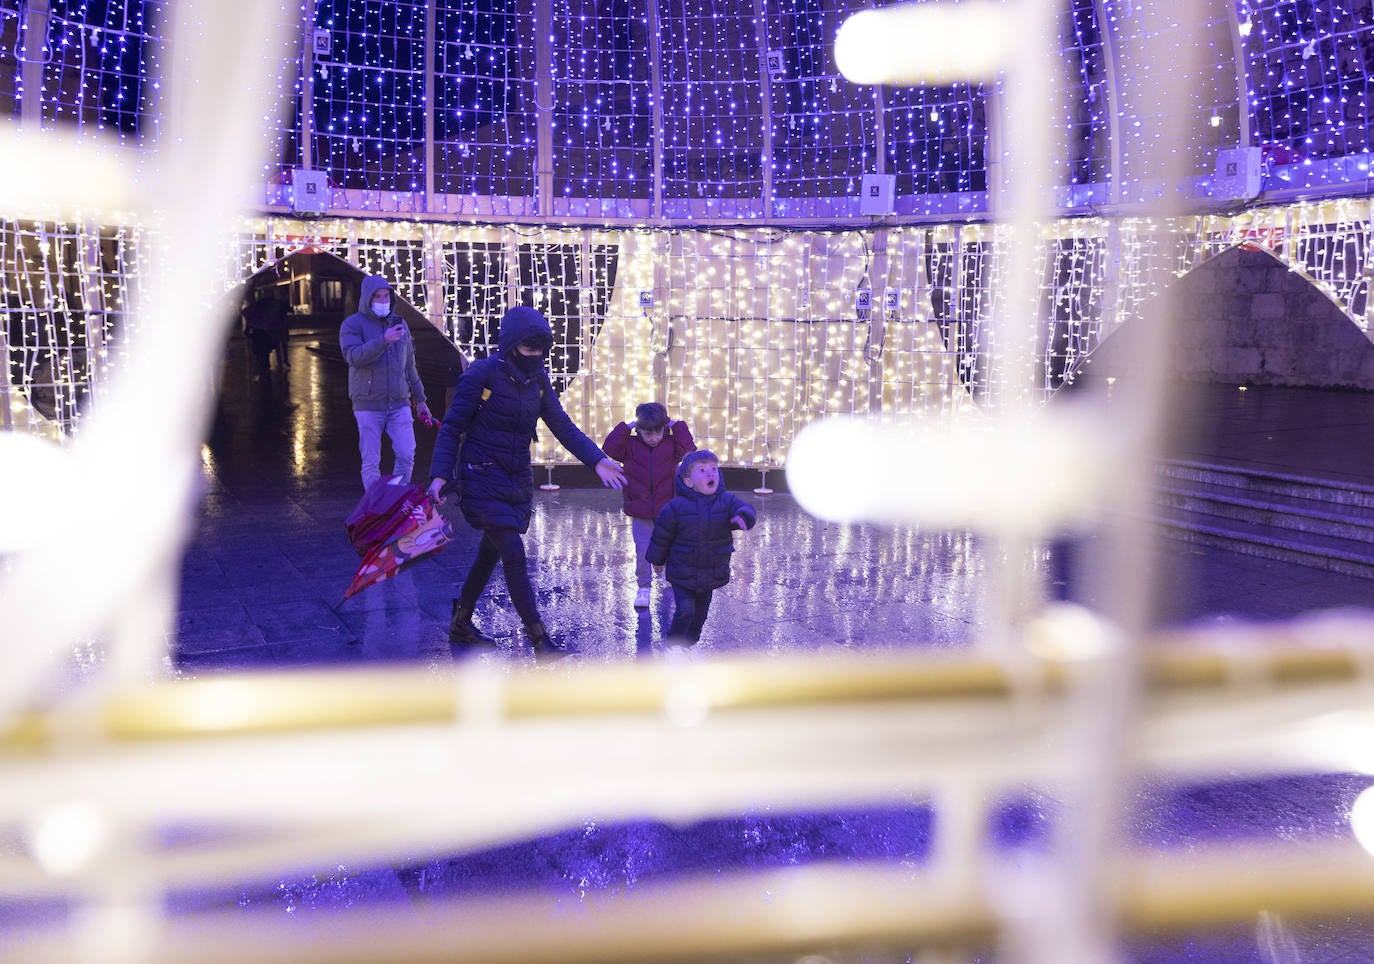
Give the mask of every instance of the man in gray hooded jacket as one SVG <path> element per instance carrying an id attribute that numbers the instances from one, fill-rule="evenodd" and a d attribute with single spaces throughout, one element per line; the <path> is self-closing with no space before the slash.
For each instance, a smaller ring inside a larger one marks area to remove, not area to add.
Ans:
<path id="1" fill-rule="evenodd" d="M 362 281 L 358 311 L 345 319 L 340 330 L 340 347 L 349 367 L 349 393 L 359 431 L 362 481 L 365 489 L 380 478 L 381 438 L 384 431 L 390 439 L 395 458 L 394 473 L 409 484 L 413 470 L 416 446 L 410 403 L 415 401 L 417 416 L 428 423 L 432 418 L 416 366 L 413 343 L 403 318 L 397 312 L 397 298 L 389 283 L 382 276 L 370 275 Z"/>

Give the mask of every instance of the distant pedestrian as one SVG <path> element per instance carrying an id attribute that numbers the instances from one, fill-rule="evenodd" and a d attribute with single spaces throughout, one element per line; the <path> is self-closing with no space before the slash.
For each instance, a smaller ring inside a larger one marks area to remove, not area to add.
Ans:
<path id="1" fill-rule="evenodd" d="M 679 466 L 676 479 L 677 493 L 657 516 L 646 557 L 654 567 L 666 567 L 666 577 L 673 590 L 675 611 L 666 639 L 671 642 L 693 644 L 699 641 L 714 591 L 729 582 L 734 530 L 750 530 L 757 520 L 753 506 L 721 487 L 718 457 L 707 449 L 686 454 Z"/>
<path id="2" fill-rule="evenodd" d="M 652 568 L 645 556 L 656 517 L 674 494 L 677 467 L 682 457 L 696 449 L 694 438 L 685 421 L 669 419 L 665 405 L 657 402 L 647 402 L 637 406 L 634 423 L 618 422 L 602 445 L 607 456 L 623 464 L 627 480 L 623 492 L 623 510 L 630 520 L 636 555 L 635 573 L 637 588 L 634 604 L 636 608 L 647 608 L 651 603 Z"/>
<path id="3" fill-rule="evenodd" d="M 413 471 L 416 446 L 413 423 L 415 416 L 427 421 L 433 418 L 427 405 L 425 391 L 417 370 L 413 344 L 405 320 L 397 313 L 398 301 L 389 283 L 382 277 L 374 274 L 363 279 L 358 311 L 344 319 L 340 331 L 340 348 L 349 367 L 349 393 L 359 431 L 362 481 L 365 489 L 380 478 L 381 439 L 384 432 L 390 439 L 394 457 L 394 474 L 409 484 Z M 410 403 L 415 402 L 414 417 Z"/>
<path id="4" fill-rule="evenodd" d="M 258 297 L 244 305 L 241 314 L 242 327 L 261 372 L 269 371 L 271 358 L 274 354 L 281 370 L 290 370 L 287 352 L 290 325 L 288 305 L 280 299 L 271 287 L 258 290 Z"/>

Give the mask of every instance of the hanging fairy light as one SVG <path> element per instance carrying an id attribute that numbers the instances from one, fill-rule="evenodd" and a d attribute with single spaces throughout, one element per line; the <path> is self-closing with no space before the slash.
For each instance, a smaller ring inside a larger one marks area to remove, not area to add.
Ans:
<path id="1" fill-rule="evenodd" d="M 265 181 L 311 158 L 366 216 L 305 222 L 283 219 L 245 229 L 226 259 L 226 289 L 307 239 L 368 271 L 379 271 L 472 353 L 488 350 L 495 319 L 513 295 L 538 299 L 560 327 L 559 376 L 590 426 L 607 430 L 637 402 L 661 394 L 733 463 L 768 463 L 806 421 L 827 413 L 952 409 L 979 391 L 996 347 L 985 335 L 1008 245 L 1025 242 L 966 219 L 986 210 L 988 84 L 963 82 L 874 88 L 837 75 L 831 55 L 840 24 L 864 5 L 785 0 L 766 17 L 697 2 L 670 9 L 641 0 L 603 9 L 579 0 L 556 0 L 549 12 L 549 58 L 540 62 L 534 20 L 514 3 L 478 9 L 442 0 L 429 12 L 420 0 L 310 0 L 301 21 L 330 35 L 329 51 L 313 60 L 310 103 L 279 125 L 281 149 L 265 166 Z M 1362 328 L 1367 327 L 1369 205 L 1362 197 L 1333 198 L 1165 225 L 1143 218 L 1079 218 L 1045 226 L 1035 244 L 1046 314 L 1036 342 L 1040 393 L 1052 391 L 1169 279 L 1236 242 L 1263 246 L 1303 272 Z M 1213 93 L 1200 100 L 1191 151 L 1204 172 L 1217 150 L 1239 136 L 1241 109 L 1274 170 L 1302 170 L 1309 185 L 1368 176 L 1367 50 L 1374 49 L 1374 24 L 1354 0 L 1298 8 L 1281 0 L 1236 0 L 1239 52 L 1225 39 L 1210 54 L 1220 69 L 1241 56 L 1252 98 L 1238 106 Z M 16 311 L 9 343 L 11 379 L 25 398 L 47 391 L 64 432 L 77 432 L 83 398 L 98 392 L 100 373 L 117 361 L 127 293 L 138 277 L 140 227 L 120 227 L 120 212 L 91 208 L 78 219 L 4 223 L 12 256 L 0 281 Z M 14 72 L 15 111 L 155 150 L 153 63 L 163 54 L 160 3 L 52 1 L 33 36 L 15 11 L 0 11 L 29 59 L 43 64 L 38 87 Z M 1146 187 L 1128 161 L 1114 169 L 1113 155 L 1136 150 L 1116 96 L 1147 89 L 1158 66 L 1125 64 L 1114 92 L 1106 75 L 1114 37 L 1142 27 L 1135 6 L 1071 0 L 1061 26 L 1070 93 L 1064 178 L 1073 205 L 1139 198 Z M 880 168 L 896 176 L 898 214 L 948 215 L 936 224 L 888 230 L 885 276 L 871 277 L 874 226 L 852 217 L 861 177 Z M 625 229 L 501 223 L 541 211 L 572 219 L 639 217 L 659 195 L 664 223 Z M 696 231 L 676 218 L 746 218 L 824 218 L 824 229 Z M 306 78 L 288 63 L 277 80 L 299 106 Z M 867 285 L 880 307 L 856 319 L 853 293 Z M 1116 294 L 1104 300 L 1108 243 L 1115 257 Z M 484 218 L 419 226 L 424 214 Z M 427 64 L 434 69 L 433 103 L 426 103 L 422 79 Z M 426 152 L 426 112 L 432 112 L 433 149 Z M 893 313 L 880 304 L 887 288 L 898 297 Z M 655 296 L 647 314 L 636 301 L 640 290 Z M 540 125 L 552 136 L 541 158 Z"/>

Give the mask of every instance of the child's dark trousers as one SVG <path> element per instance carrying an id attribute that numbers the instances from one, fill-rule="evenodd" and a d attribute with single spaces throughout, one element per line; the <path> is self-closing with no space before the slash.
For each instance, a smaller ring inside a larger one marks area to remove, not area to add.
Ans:
<path id="1" fill-rule="evenodd" d="M 694 643 L 699 641 L 712 599 L 713 590 L 696 591 L 673 585 L 672 589 L 675 605 L 675 611 L 667 636 L 670 640 Z"/>

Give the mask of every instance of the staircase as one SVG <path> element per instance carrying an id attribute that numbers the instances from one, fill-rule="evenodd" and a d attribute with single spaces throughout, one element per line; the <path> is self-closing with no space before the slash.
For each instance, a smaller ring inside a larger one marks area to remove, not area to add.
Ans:
<path id="1" fill-rule="evenodd" d="M 1374 487 L 1250 470 L 1233 466 L 1167 459 L 1159 464 L 1155 497 L 1156 521 L 1171 537 L 1240 553 L 1374 579 Z"/>

